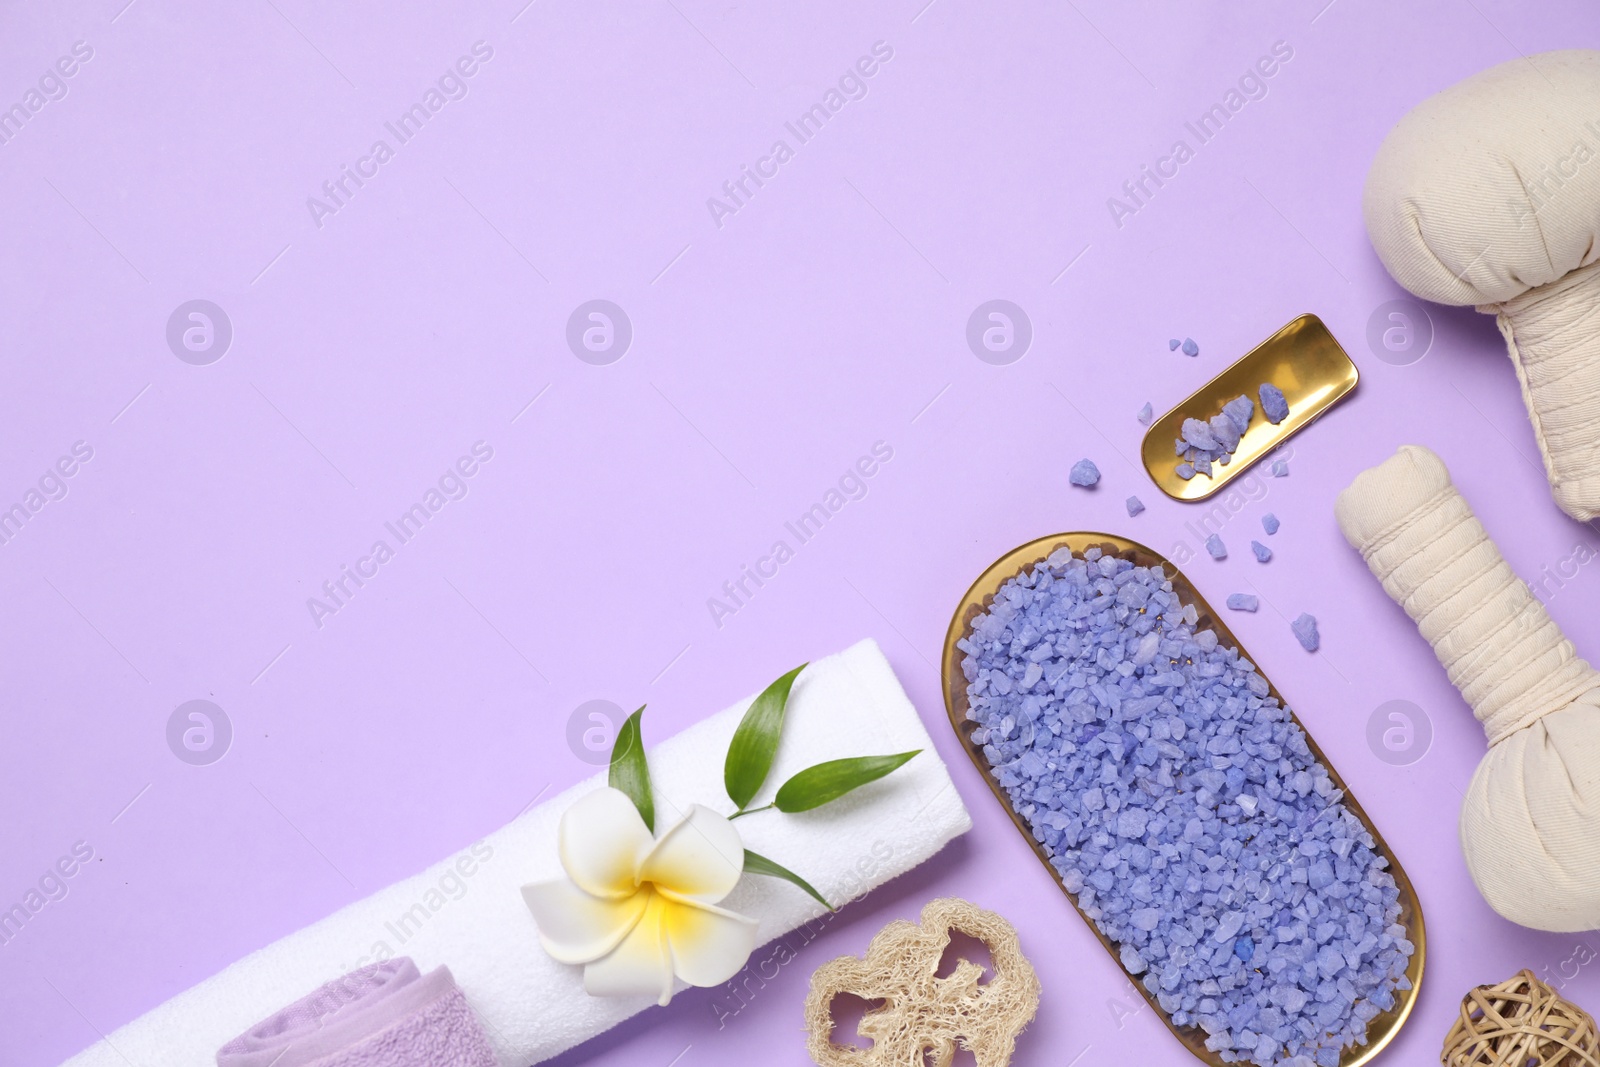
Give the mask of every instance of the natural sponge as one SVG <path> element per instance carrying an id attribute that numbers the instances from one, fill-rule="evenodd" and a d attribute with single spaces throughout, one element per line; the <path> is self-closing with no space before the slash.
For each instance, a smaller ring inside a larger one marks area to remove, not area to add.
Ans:
<path id="1" fill-rule="evenodd" d="M 1485 899 L 1500 915 L 1530 928 L 1567 932 L 1600 929 L 1600 674 L 1581 658 L 1525 584 L 1517 578 L 1453 484 L 1441 459 L 1426 448 L 1407 446 L 1385 462 L 1361 474 L 1339 496 L 1335 511 L 1347 541 L 1359 551 L 1391 597 L 1410 614 L 1484 727 L 1491 748 L 1474 774 L 1461 812 L 1460 835 L 1468 869 Z"/>
<path id="2" fill-rule="evenodd" d="M 1557 504 L 1582 522 L 1600 512 L 1600 261 L 1600 51 L 1572 50 L 1521 58 L 1490 68 L 1427 99 L 1400 120 L 1378 150 L 1364 189 L 1364 213 L 1371 242 L 1394 279 L 1421 298 L 1495 314 L 1518 374 Z"/>
<path id="3" fill-rule="evenodd" d="M 806 1006 L 809 1052 L 819 1067 L 950 1067 L 958 1044 L 973 1053 L 977 1067 L 1007 1067 L 1018 1035 L 1036 1013 L 1040 992 L 1036 972 L 1022 953 L 1015 929 L 1004 918 L 957 898 L 939 898 L 923 907 L 920 925 L 904 921 L 893 921 L 873 938 L 864 958 L 845 956 L 826 963 L 813 974 Z M 867 1012 L 858 1025 L 859 1033 L 873 1042 L 867 1049 L 833 1043 L 832 998 L 841 993 L 883 1002 L 882 1006 Z M 982 984 L 983 967 L 963 958 L 946 978 L 936 975 L 954 930 L 981 941 L 988 947 L 993 975 Z"/>

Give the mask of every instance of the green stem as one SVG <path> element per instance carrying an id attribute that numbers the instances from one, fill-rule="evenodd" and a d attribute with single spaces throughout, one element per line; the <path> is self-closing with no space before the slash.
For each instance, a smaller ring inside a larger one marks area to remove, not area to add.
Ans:
<path id="1" fill-rule="evenodd" d="M 769 804 L 758 808 L 737 811 L 728 817 L 731 820 L 747 815 L 762 811 L 768 810 L 774 807 L 774 804 Z"/>

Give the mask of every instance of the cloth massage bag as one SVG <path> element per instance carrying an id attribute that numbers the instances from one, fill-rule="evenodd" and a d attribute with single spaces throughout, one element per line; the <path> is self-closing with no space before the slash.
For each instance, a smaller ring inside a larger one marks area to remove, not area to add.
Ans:
<path id="1" fill-rule="evenodd" d="M 1422 299 L 1494 313 L 1514 361 L 1557 506 L 1582 522 L 1600 515 L 1600 51 L 1572 50 L 1515 59 L 1477 74 L 1426 100 L 1401 119 L 1380 147 L 1366 182 L 1363 208 L 1370 240 L 1387 269 L 1400 284 Z"/>
<path id="2" fill-rule="evenodd" d="M 1460 839 L 1469 871 L 1486 901 L 1503 917 L 1530 928 L 1567 932 L 1600 929 L 1600 674 L 1581 658 L 1525 584 L 1516 577 L 1453 484 L 1441 459 L 1425 448 L 1406 446 L 1384 463 L 1359 475 L 1338 498 L 1335 513 L 1348 542 L 1359 550 L 1390 596 L 1410 614 L 1484 727 L 1490 747 L 1471 780 L 1460 815 Z"/>

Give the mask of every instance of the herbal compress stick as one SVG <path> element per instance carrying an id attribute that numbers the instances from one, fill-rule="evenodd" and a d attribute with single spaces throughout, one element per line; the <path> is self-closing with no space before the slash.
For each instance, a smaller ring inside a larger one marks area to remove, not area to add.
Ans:
<path id="1" fill-rule="evenodd" d="M 1364 211 L 1370 241 L 1394 279 L 1421 298 L 1495 314 L 1518 374 L 1555 500 L 1563 510 L 1583 522 L 1600 515 L 1600 189 L 1594 139 L 1600 135 L 1600 51 L 1570 50 L 1519 58 L 1474 75 L 1419 104 L 1397 124 L 1382 144 L 1366 181 Z"/>
<path id="2" fill-rule="evenodd" d="M 1490 748 L 1471 781 L 1460 819 L 1461 841 L 1468 867 L 1482 895 L 1499 914 L 1524 926 L 1556 932 L 1600 928 L 1600 679 L 1509 566 L 1452 483 L 1442 460 L 1425 448 L 1407 445 L 1384 463 L 1359 475 L 1338 499 L 1336 510 L 1341 529 L 1392 598 L 1410 614 L 1485 729 Z"/>

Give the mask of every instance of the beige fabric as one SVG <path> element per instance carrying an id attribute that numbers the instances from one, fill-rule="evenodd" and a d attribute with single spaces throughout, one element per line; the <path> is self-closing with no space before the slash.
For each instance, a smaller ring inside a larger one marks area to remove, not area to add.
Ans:
<path id="1" fill-rule="evenodd" d="M 1518 373 L 1556 502 L 1581 522 L 1600 515 L 1600 51 L 1572 50 L 1516 59 L 1478 74 L 1420 103 L 1395 126 L 1378 151 L 1364 191 L 1364 212 L 1371 243 L 1396 281 L 1421 298 L 1495 314 Z"/>
<path id="2" fill-rule="evenodd" d="M 1336 512 L 1341 528 L 1392 597 L 1411 616 L 1482 723 L 1491 747 L 1472 778 L 1461 814 L 1460 837 L 1468 868 L 1482 895 L 1499 914 L 1526 927 L 1556 931 L 1600 929 L 1600 674 L 1581 658 L 1525 584 L 1516 577 L 1452 483 L 1441 459 L 1425 448 L 1407 445 L 1384 463 L 1359 475 L 1338 497 Z"/>

